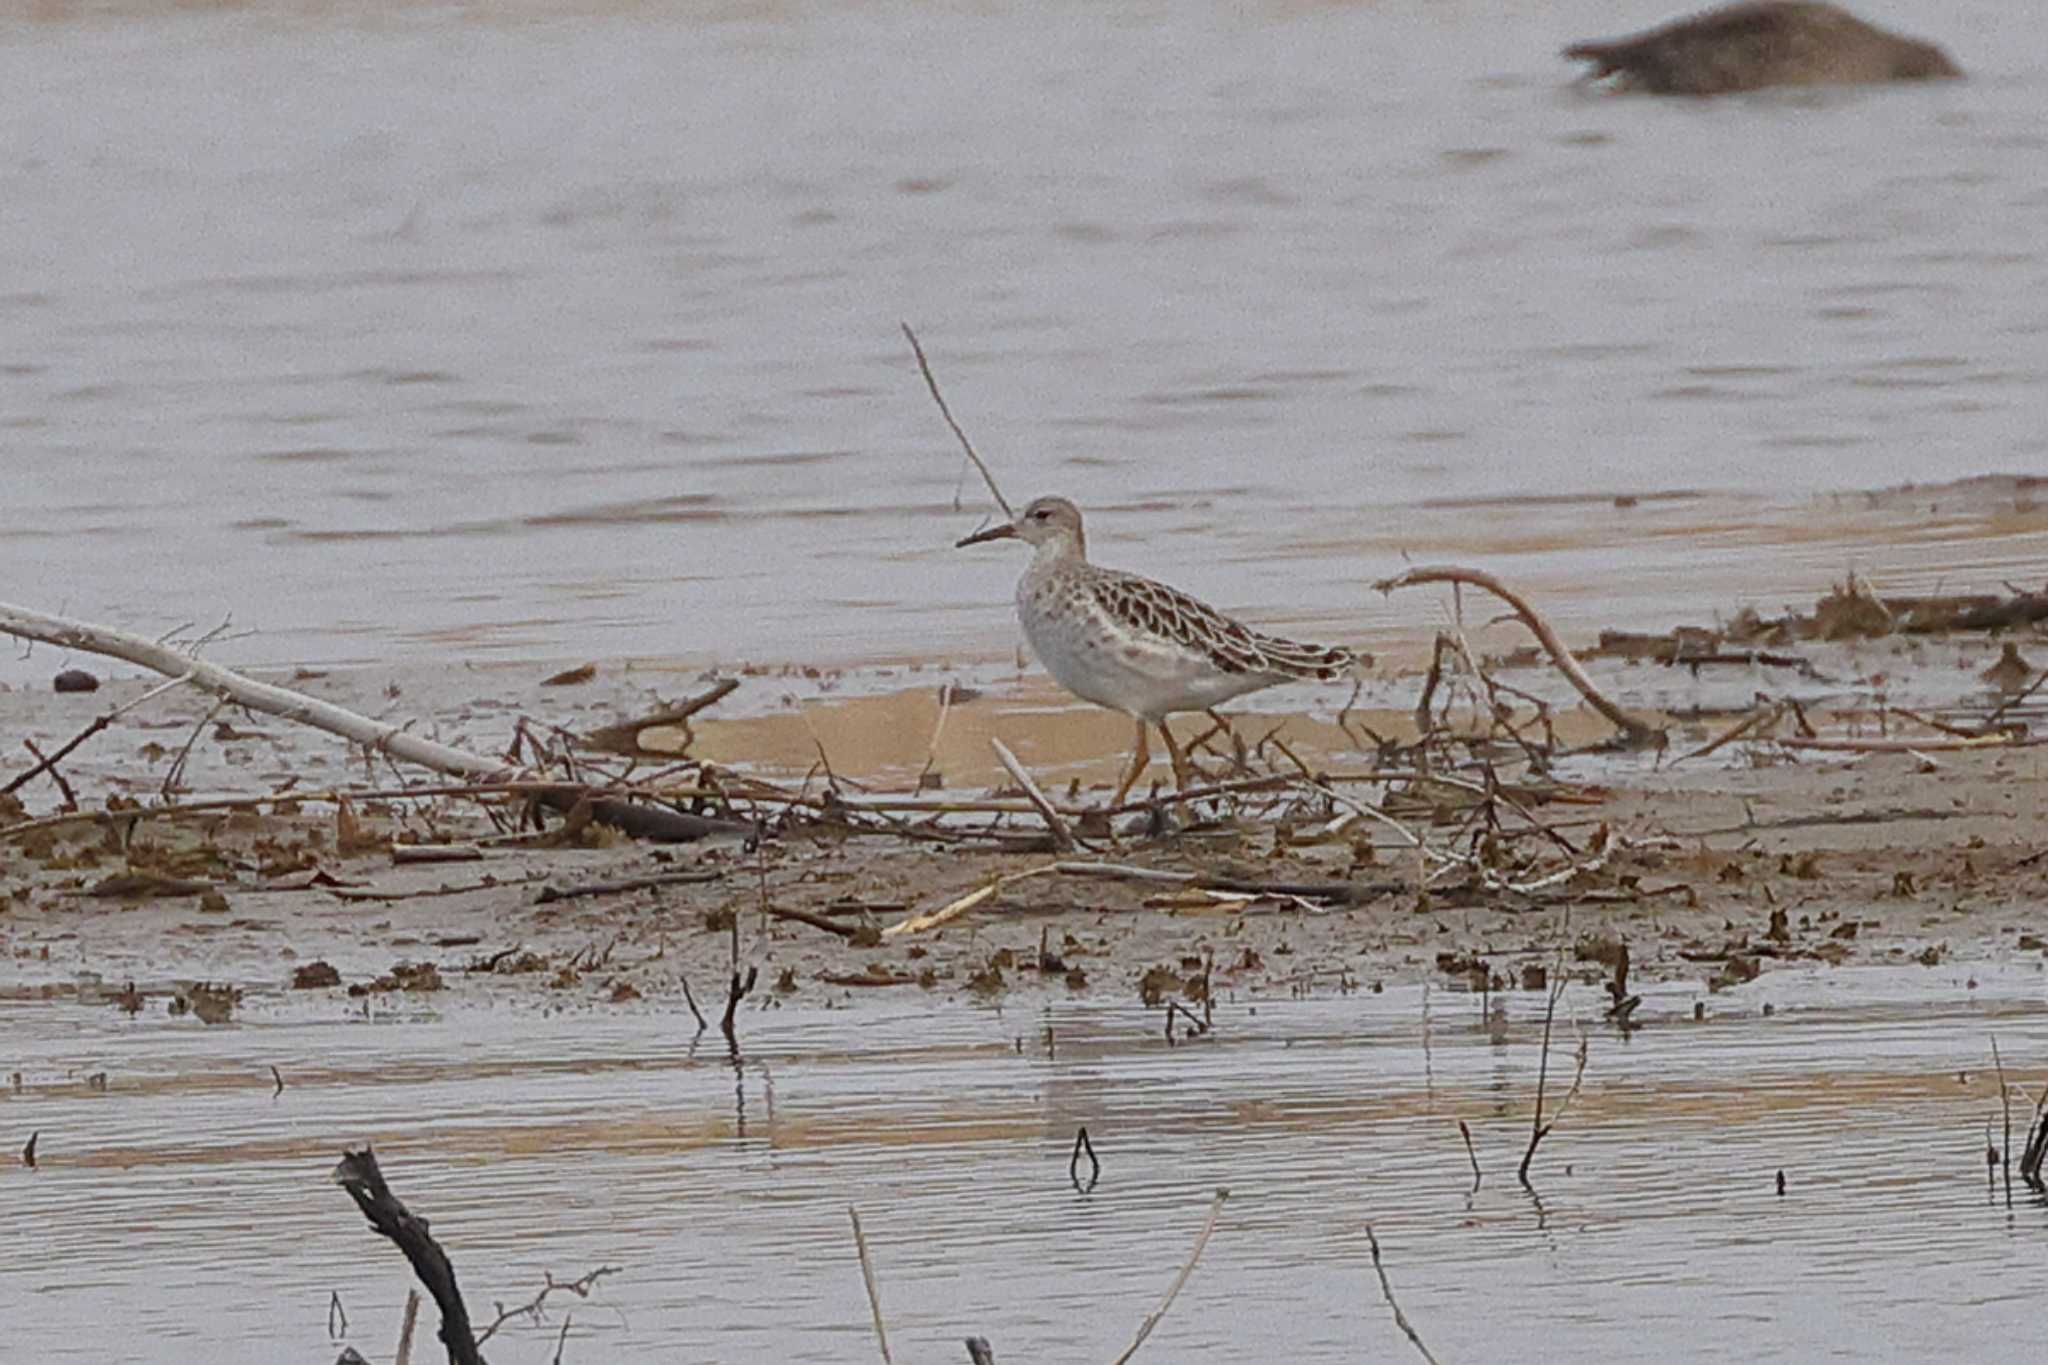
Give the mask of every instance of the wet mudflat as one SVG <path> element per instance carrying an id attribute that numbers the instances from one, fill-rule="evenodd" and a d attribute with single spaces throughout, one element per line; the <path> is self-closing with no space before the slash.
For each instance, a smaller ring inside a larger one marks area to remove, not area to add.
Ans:
<path id="1" fill-rule="evenodd" d="M 1585 1089 L 1535 1159 L 1532 1195 L 1514 1182 L 1533 1100 L 1545 996 L 1394 988 L 1219 998 L 1210 1035 L 1170 1046 L 1138 1004 L 1042 998 L 947 1011 L 869 994 L 847 1007 L 748 1010 L 738 1060 L 669 1004 L 598 1010 L 440 1000 L 371 1013 L 337 1000 L 254 1003 L 224 1029 L 76 1004 L 0 1004 L 23 1083 L 0 1103 L 8 1126 L 44 1130 L 40 1167 L 7 1173 L 9 1217 L 39 1234 L 0 1270 L 13 1349 L 34 1360 L 326 1358 L 331 1291 L 347 1310 L 347 1341 L 386 1359 L 409 1276 L 325 1176 L 343 1143 L 375 1142 L 396 1189 L 433 1220 L 475 1304 L 515 1300 L 601 1264 L 622 1267 L 584 1302 L 551 1299 L 549 1324 L 506 1328 L 493 1359 L 549 1359 L 564 1305 L 574 1314 L 565 1359 L 847 1361 L 874 1349 L 845 1208 L 861 1207 L 898 1359 L 956 1359 L 962 1335 L 987 1334 L 1003 1358 L 1110 1359 L 1182 1262 L 1216 1186 L 1233 1193 L 1194 1279 L 1147 1349 L 1166 1357 L 1398 1358 L 1407 1353 L 1374 1283 L 1363 1226 L 1374 1224 L 1405 1310 L 1441 1359 L 1479 1359 L 1516 1351 L 1629 1360 L 1649 1349 L 1711 1359 L 1924 1358 L 1956 1342 L 2026 1339 L 2044 1205 L 1986 1198 L 1983 1125 L 1997 1109 L 1987 1040 L 1995 1033 L 2015 1079 L 2037 1079 L 2048 1048 L 2039 964 L 1974 961 L 1941 970 L 1797 967 L 1718 995 L 1695 1023 L 1691 987 L 1653 986 L 1631 1036 L 1602 1023 L 1593 990 L 1575 988 L 1560 1007 L 1559 1040 L 1589 1034 Z M 1068 1183 L 1078 1126 L 1091 1130 L 1103 1175 L 1086 1193 Z M 1471 1125 L 1483 1178 L 1476 1193 L 1456 1120 Z"/>

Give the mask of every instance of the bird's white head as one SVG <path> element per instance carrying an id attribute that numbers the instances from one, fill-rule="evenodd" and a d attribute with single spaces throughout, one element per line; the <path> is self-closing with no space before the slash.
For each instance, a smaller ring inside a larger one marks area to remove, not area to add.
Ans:
<path id="1" fill-rule="evenodd" d="M 956 543 L 960 547 L 1006 538 L 1018 538 L 1036 547 L 1041 557 L 1047 554 L 1085 556 L 1085 542 L 1081 512 L 1075 504 L 1062 497 L 1046 496 L 1035 499 L 1018 514 L 1014 522 L 1002 523 L 964 538 Z"/>

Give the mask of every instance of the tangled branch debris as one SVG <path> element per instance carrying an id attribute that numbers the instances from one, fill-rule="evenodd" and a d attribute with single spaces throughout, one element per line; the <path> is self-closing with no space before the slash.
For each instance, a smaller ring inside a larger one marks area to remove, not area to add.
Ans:
<path id="1" fill-rule="evenodd" d="M 1600 691 L 1573 654 L 1539 613 L 1524 599 L 1489 572 L 1447 564 L 1443 566 L 1419 566 L 1375 584 L 1376 589 L 1385 594 L 1400 588 L 1435 583 L 1467 584 L 1481 588 L 1501 599 L 1536 637 L 1558 668 L 1591 706 L 1620 730 L 1626 743 L 1636 747 L 1662 747 L 1664 731 L 1630 715 Z"/>

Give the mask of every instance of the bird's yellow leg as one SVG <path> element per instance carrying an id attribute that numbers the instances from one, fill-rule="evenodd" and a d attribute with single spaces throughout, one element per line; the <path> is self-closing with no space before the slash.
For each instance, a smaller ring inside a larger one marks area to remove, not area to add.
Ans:
<path id="1" fill-rule="evenodd" d="M 1158 728 L 1168 748 L 1174 771 L 1177 787 L 1183 791 L 1190 789 L 1192 785 L 1193 770 L 1186 756 L 1176 741 L 1163 718 L 1158 724 Z"/>
<path id="2" fill-rule="evenodd" d="M 1141 775 L 1150 758 L 1145 720 L 1139 719 L 1136 723 L 1135 745 L 1130 765 L 1109 803 L 1110 809 L 1120 806 L 1131 788 Z"/>

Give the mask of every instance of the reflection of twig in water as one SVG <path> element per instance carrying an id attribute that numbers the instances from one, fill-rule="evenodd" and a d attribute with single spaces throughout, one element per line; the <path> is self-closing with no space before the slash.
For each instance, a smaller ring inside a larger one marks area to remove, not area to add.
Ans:
<path id="1" fill-rule="evenodd" d="M 1392 1311 L 1396 1323 L 1430 1365 L 1437 1365 L 1436 1359 L 1428 1349 L 1398 1304 L 1383 1265 L 1381 1250 L 1372 1226 L 1368 1222 L 1366 1229 L 1371 1249 L 1373 1264 L 1386 1299 Z"/>
<path id="2" fill-rule="evenodd" d="M 1192 1273 L 1214 1231 L 1222 1208 L 1229 1195 L 1228 1188 L 1218 1188 L 1207 1218 L 1188 1257 L 1158 1308 L 1144 1319 L 1132 1344 L 1116 1360 L 1112 1365 L 1124 1365 L 1139 1349 L 1168 1311 Z"/>
<path id="3" fill-rule="evenodd" d="M 1084 1125 L 1079 1127 L 1070 1161 L 1070 1179 L 1079 1193 L 1091 1192 L 1099 1180 L 1101 1168 L 1087 1130 Z M 1078 1163 L 1084 1150 L 1091 1164 L 1091 1174 L 1084 1186 L 1078 1174 Z"/>
<path id="4" fill-rule="evenodd" d="M 1166 1008 L 1165 1029 L 1165 1037 L 1170 1046 L 1176 1042 L 1173 1031 L 1173 1023 L 1176 1012 L 1187 1021 L 1187 1028 L 1183 1036 L 1190 1038 L 1206 1034 L 1209 1030 L 1209 1024 L 1176 1001 L 1169 1001 Z"/>
<path id="5" fill-rule="evenodd" d="M 864 1237 L 857 1208 L 849 1206 L 849 1215 L 858 1253 L 859 1261 L 871 1307 L 873 1324 L 877 1335 L 881 1356 L 886 1365 L 890 1365 L 892 1358 L 888 1344 L 876 1279 L 868 1247 Z"/>

